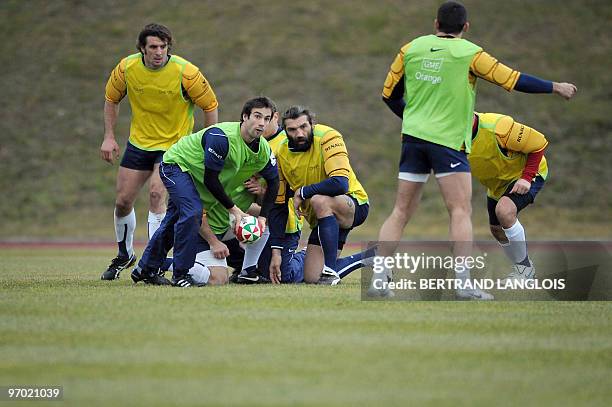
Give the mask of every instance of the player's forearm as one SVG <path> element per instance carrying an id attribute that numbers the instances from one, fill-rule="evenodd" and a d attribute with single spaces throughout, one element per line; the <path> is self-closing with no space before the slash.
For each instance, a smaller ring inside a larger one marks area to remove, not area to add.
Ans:
<path id="1" fill-rule="evenodd" d="M 523 73 L 521 73 L 515 86 L 514 89 L 515 90 L 526 93 L 553 93 L 553 82 L 546 80 L 541 79 L 537 77 Z"/>
<path id="2" fill-rule="evenodd" d="M 336 196 L 346 194 L 348 191 L 349 185 L 348 178 L 341 176 L 333 176 L 318 183 L 302 187 L 300 192 L 303 199 L 308 199 L 315 195 Z"/>
<path id="3" fill-rule="evenodd" d="M 568 100 L 574 96 L 577 90 L 576 86 L 570 83 L 556 82 L 545 80 L 523 73 L 521 73 L 517 82 L 514 88 L 515 90 L 527 93 L 548 93 L 546 94 L 554 93 Z"/>
<path id="4" fill-rule="evenodd" d="M 104 139 L 115 139 L 114 132 L 119 112 L 119 104 L 105 101 L 104 108 Z"/>
<path id="5" fill-rule="evenodd" d="M 207 221 L 207 217 L 205 215 L 202 219 L 202 223 L 199 232 L 200 236 L 206 240 L 209 244 L 211 247 L 219 241 L 216 235 L 214 234 Z"/>
<path id="6" fill-rule="evenodd" d="M 217 200 L 227 209 L 233 208 L 235 206 L 234 203 L 224 190 L 222 185 L 219 179 L 219 171 L 215 171 L 205 167 L 204 174 L 204 185 L 210 192 L 216 200 Z"/>
<path id="7" fill-rule="evenodd" d="M 391 99 L 383 97 L 384 102 L 389 108 L 393 113 L 401 119 L 403 119 L 403 114 L 405 107 L 405 101 L 403 98 L 397 99 Z"/>
<path id="8" fill-rule="evenodd" d="M 544 155 L 545 147 L 539 151 L 530 153 L 528 154 L 526 163 L 522 173 L 521 178 L 527 180 L 528 182 L 532 182 L 538 172 L 540 163 Z"/>
<path id="9" fill-rule="evenodd" d="M 216 124 L 218 121 L 218 109 L 215 108 L 214 110 L 208 112 L 204 111 L 204 127 L 207 127 Z"/>

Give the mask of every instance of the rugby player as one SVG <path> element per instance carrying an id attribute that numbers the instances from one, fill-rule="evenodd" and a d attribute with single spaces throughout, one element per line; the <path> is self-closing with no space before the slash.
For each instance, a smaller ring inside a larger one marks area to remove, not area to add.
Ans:
<path id="1" fill-rule="evenodd" d="M 554 93 L 566 99 L 573 97 L 576 92 L 575 84 L 548 81 L 514 70 L 500 63 L 478 46 L 462 38 L 469 27 L 465 6 L 449 0 L 440 6 L 434 24 L 436 34 L 419 37 L 402 47 L 392 63 L 384 84 L 383 100 L 396 115 L 402 119 L 402 151 L 399 168 L 399 180 L 394 209 L 381 227 L 378 239 L 381 243 L 379 255 L 390 256 L 395 250 L 405 227 L 419 204 L 424 184 L 433 170 L 450 217 L 449 237 L 453 244 L 453 254 L 458 257 L 469 256 L 472 250 L 471 185 L 470 169 L 467 157 L 471 150 L 471 128 L 475 99 L 477 77 L 509 90 L 531 93 Z M 470 290 L 459 290 L 455 293 L 459 299 L 490 300 L 493 296 L 478 289 Z M 470 278 L 470 271 L 462 267 L 455 270 L 456 277 L 465 281 Z M 391 270 L 385 270 L 386 279 L 391 278 Z"/>
<path id="2" fill-rule="evenodd" d="M 472 149 L 468 157 L 472 173 L 487 189 L 487 206 L 491 233 L 500 244 L 513 264 L 511 273 L 506 278 L 510 280 L 535 279 L 535 268 L 528 255 L 525 231 L 517 217 L 518 213 L 534 201 L 536 196 L 543 186 L 548 176 L 548 167 L 544 152 L 549 144 L 543 134 L 534 129 L 517 122 L 510 116 L 494 113 L 475 113 L 472 134 Z"/>
<path id="3" fill-rule="evenodd" d="M 102 280 L 113 280 L 119 277 L 121 271 L 137 262 L 133 247 L 133 237 L 136 225 L 136 218 L 133 206 L 136 198 L 143 185 L 149 180 L 149 198 L 148 233 L 151 238 L 165 214 L 165 189 L 158 175 L 159 163 L 164 152 L 183 136 L 192 133 L 194 122 L 193 116 L 194 104 L 203 109 L 205 126 L 209 126 L 217 122 L 217 100 L 213 90 L 204 76 L 197 67 L 181 57 L 168 54 L 172 46 L 172 35 L 167 27 L 157 24 L 149 24 L 139 33 L 137 47 L 139 52 L 122 59 L 113 70 L 106 85 L 104 111 L 104 139 L 100 149 L 101 158 L 112 164 L 119 156 L 120 150 L 115 138 L 115 130 L 121 100 L 127 95 L 131 106 L 132 116 L 129 139 L 117 174 L 115 210 L 114 214 L 118 253 L 101 277 Z"/>
<path id="4" fill-rule="evenodd" d="M 257 97 L 246 102 L 242 110 L 240 122 L 225 122 L 204 129 L 181 139 L 166 152 L 160 165 L 160 176 L 170 196 L 167 214 L 156 233 L 152 236 L 137 267 L 132 274 L 134 282 L 143 281 L 150 284 L 169 284 L 167 280 L 157 274 L 170 248 L 174 248 L 172 285 L 186 288 L 195 284 L 188 272 L 194 263 L 197 252 L 201 251 L 197 245 L 203 210 L 211 211 L 219 208 L 234 216 L 237 225 L 245 214 L 226 193 L 233 191 L 254 173 L 259 173 L 267 183 L 268 187 L 263 200 L 260 218 L 262 230 L 266 229 L 266 219 L 278 190 L 278 174 L 274 157 L 267 142 L 261 138 L 264 128 L 271 118 L 274 103 L 266 97 Z"/>
<path id="5" fill-rule="evenodd" d="M 292 106 L 282 115 L 283 139 L 276 151 L 280 183 L 277 199 L 271 214 L 271 243 L 270 278 L 273 283 L 280 283 L 282 279 L 281 267 L 282 261 L 282 251 L 286 243 L 285 236 L 288 214 L 288 199 L 293 196 L 293 205 L 297 216 L 303 215 L 313 229 L 308 240 L 303 269 L 305 282 L 334 285 L 339 283 L 341 278 L 337 268 L 337 257 L 343 246 L 351 229 L 363 223 L 367 216 L 369 209 L 368 197 L 351 167 L 346 147 L 342 136 L 337 130 L 322 124 L 315 124 L 313 112 L 301 106 Z"/>

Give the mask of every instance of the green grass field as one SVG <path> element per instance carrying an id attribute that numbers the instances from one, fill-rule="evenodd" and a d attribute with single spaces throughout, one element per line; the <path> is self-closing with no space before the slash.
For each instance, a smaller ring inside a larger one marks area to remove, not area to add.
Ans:
<path id="1" fill-rule="evenodd" d="M 63 385 L 65 406 L 101 406 L 238 405 L 249 406 L 320 405 L 381 406 L 398 405 L 610 405 L 612 372 L 612 304 L 608 302 L 504 302 L 482 303 L 435 302 L 361 302 L 359 280 L 356 276 L 338 287 L 303 286 L 235 286 L 186 289 L 132 285 L 126 274 L 117 282 L 99 282 L 99 274 L 113 254 L 112 249 L 0 248 L 0 385 Z"/>

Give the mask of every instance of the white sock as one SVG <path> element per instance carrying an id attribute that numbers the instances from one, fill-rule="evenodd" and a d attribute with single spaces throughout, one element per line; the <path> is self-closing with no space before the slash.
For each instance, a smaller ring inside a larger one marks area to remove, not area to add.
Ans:
<path id="1" fill-rule="evenodd" d="M 470 280 L 471 277 L 470 268 L 466 266 L 464 262 L 458 263 L 460 262 L 456 262 L 454 267 L 455 277 L 455 278 L 460 280 L 463 282 Z"/>
<path id="2" fill-rule="evenodd" d="M 148 238 L 150 239 L 157 230 L 159 227 L 166 213 L 165 212 L 161 213 L 154 213 L 150 211 L 149 210 L 148 217 Z"/>
<path id="3" fill-rule="evenodd" d="M 256 242 L 249 244 L 245 244 L 245 252 L 241 274 L 246 275 L 246 269 L 250 267 L 256 267 L 260 256 L 265 246 L 270 235 L 269 229 L 268 226 L 261 236 Z"/>
<path id="4" fill-rule="evenodd" d="M 120 250 L 120 254 L 126 255 L 125 253 L 121 253 L 122 251 L 122 245 L 127 253 L 127 256 L 131 257 L 134 253 L 133 244 L 133 239 L 134 233 L 136 226 L 136 218 L 135 213 L 133 208 L 132 210 L 127 216 L 123 217 L 117 217 L 115 213 L 114 217 L 116 236 L 117 241 L 119 245 Z"/>
<path id="5" fill-rule="evenodd" d="M 507 229 L 503 228 L 503 230 L 509 242 L 506 244 L 501 244 L 508 258 L 514 263 L 520 263 L 527 258 L 527 248 L 524 228 L 521 224 L 518 219 L 517 219 L 514 225 Z"/>
<path id="6" fill-rule="evenodd" d="M 370 284 L 371 288 L 378 289 L 382 287 L 382 283 L 387 283 L 389 277 L 393 278 L 392 277 L 392 269 L 386 266 L 384 261 L 385 257 L 377 255 L 367 260 L 371 261 L 373 272 L 372 279 Z"/>

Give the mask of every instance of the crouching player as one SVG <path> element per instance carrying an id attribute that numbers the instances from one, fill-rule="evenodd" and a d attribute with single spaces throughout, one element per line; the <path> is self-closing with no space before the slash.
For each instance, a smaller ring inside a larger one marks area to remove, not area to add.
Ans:
<path id="1" fill-rule="evenodd" d="M 534 201 L 536 196 L 543 186 L 548 175 L 548 168 L 544 153 L 548 143 L 544 135 L 534 129 L 514 121 L 510 116 L 493 113 L 475 113 L 472 135 L 472 149 L 469 158 L 472 173 L 487 189 L 487 206 L 491 233 L 500 244 L 513 264 L 512 271 L 506 279 L 535 279 L 535 268 L 528 255 L 524 228 L 517 218 L 519 212 Z"/>
<path id="2" fill-rule="evenodd" d="M 245 275 L 245 282 L 252 282 L 251 276 L 246 276 L 246 271 L 252 267 L 256 267 L 259 256 L 268 239 L 269 229 L 265 229 L 260 239 L 244 248 L 240 246 L 231 223 L 229 213 L 222 205 L 213 205 L 210 209 L 205 211 L 202 218 L 202 225 L 196 239 L 197 255 L 193 266 L 188 272 L 198 285 L 220 285 L 228 283 L 228 266 L 236 270 L 230 281 L 235 283 L 238 276 Z M 255 216 L 260 216 L 261 207 L 254 202 L 258 199 L 262 200 L 265 194 L 265 189 L 255 177 L 251 177 L 231 193 L 230 197 L 236 206 L 245 213 Z M 172 258 L 168 257 L 160 269 L 162 274 L 168 271 L 173 272 Z M 266 281 L 252 281 L 255 282 L 270 282 L 266 278 Z"/>
<path id="3" fill-rule="evenodd" d="M 288 200 L 292 195 L 294 208 L 298 217 L 303 213 L 312 228 L 306 251 L 303 270 L 305 282 L 334 285 L 339 284 L 341 276 L 338 272 L 337 256 L 344 244 L 351 229 L 362 224 L 366 219 L 369 209 L 368 196 L 356 177 L 350 165 L 347 150 L 341 134 L 333 128 L 320 124 L 314 124 L 313 115 L 309 110 L 299 106 L 293 106 L 282 115 L 283 135 L 287 137 L 276 149 L 280 185 L 276 203 L 270 213 L 271 243 L 270 279 L 275 283 L 281 282 L 282 251 L 287 243 L 284 238 L 288 215 Z"/>
<path id="4" fill-rule="evenodd" d="M 193 265 L 198 250 L 196 246 L 203 208 L 210 212 L 217 207 L 233 214 L 238 222 L 245 214 L 235 204 L 228 195 L 255 173 L 260 173 L 269 185 L 262 206 L 262 228 L 265 229 L 265 219 L 278 191 L 278 176 L 274 157 L 266 141 L 260 139 L 264 129 L 271 117 L 274 103 L 264 96 L 248 100 L 243 107 L 240 122 L 228 122 L 215 125 L 183 138 L 165 153 L 160 168 L 160 175 L 171 197 L 167 214 L 160 227 L 151 239 L 137 268 L 131 273 L 134 282 L 143 281 L 150 284 L 168 284 L 169 282 L 159 277 L 158 272 L 169 250 L 174 247 L 174 267 L 172 284 L 179 287 L 190 287 L 193 282 L 188 272 Z"/>

